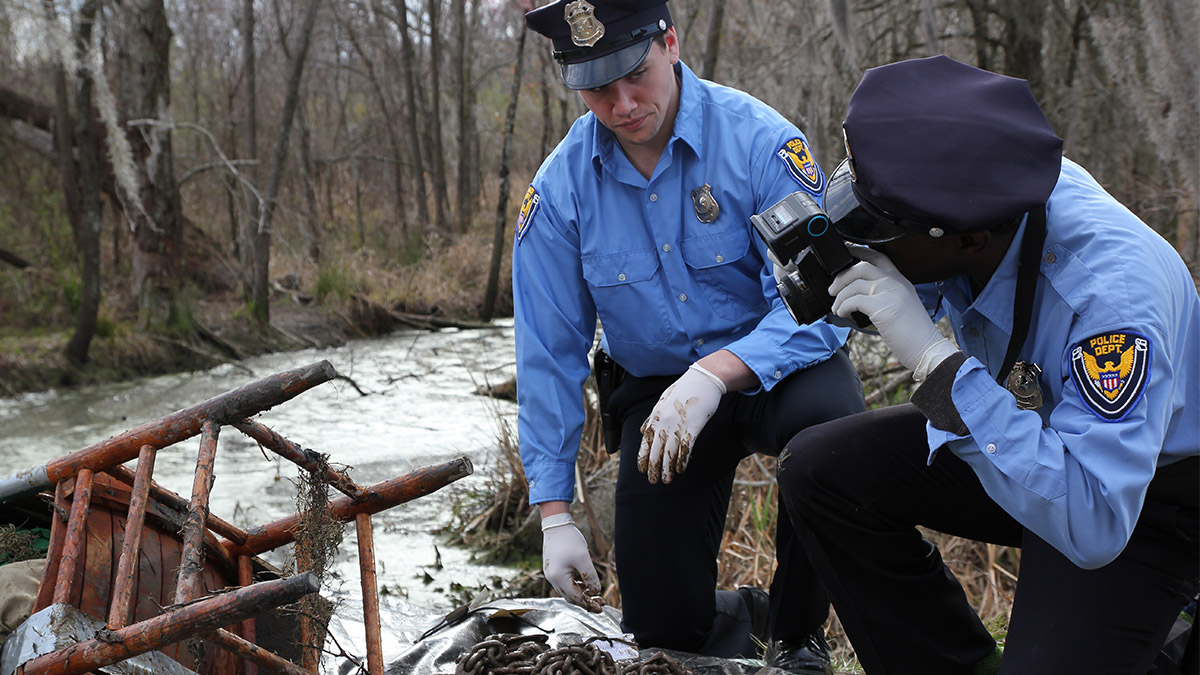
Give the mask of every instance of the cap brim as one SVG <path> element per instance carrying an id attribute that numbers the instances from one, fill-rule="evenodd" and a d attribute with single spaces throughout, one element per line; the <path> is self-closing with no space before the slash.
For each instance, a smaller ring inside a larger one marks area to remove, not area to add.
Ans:
<path id="1" fill-rule="evenodd" d="M 884 243 L 909 235 L 911 231 L 874 215 L 865 208 L 855 195 L 853 181 L 848 160 L 843 160 L 829 177 L 825 194 L 825 210 L 834 226 L 842 237 L 849 241 L 861 244 Z"/>
<path id="2" fill-rule="evenodd" d="M 650 50 L 653 40 L 653 35 L 612 53 L 591 60 L 561 65 L 561 76 L 566 87 L 573 90 L 591 89 L 601 87 L 628 75 L 642 64 Z"/>

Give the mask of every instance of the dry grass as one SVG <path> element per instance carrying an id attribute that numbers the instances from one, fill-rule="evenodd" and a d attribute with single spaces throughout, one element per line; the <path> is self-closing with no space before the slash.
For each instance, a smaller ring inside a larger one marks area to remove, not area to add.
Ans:
<path id="1" fill-rule="evenodd" d="M 550 594 L 551 590 L 539 573 L 540 534 L 536 525 L 536 510 L 528 506 L 527 491 L 515 435 L 508 422 L 501 419 L 499 438 L 502 458 L 486 494 L 462 516 L 463 525 L 456 528 L 465 543 L 484 550 L 503 551 L 509 561 L 525 555 L 527 571 L 504 594 L 517 596 Z M 774 458 L 755 456 L 741 463 L 735 479 L 718 566 L 718 588 L 731 589 L 741 585 L 768 586 L 775 566 L 774 539 L 778 508 Z M 611 504 L 617 462 L 603 451 L 593 391 L 589 389 L 589 401 L 577 473 L 577 495 L 573 513 L 588 539 L 607 603 L 620 607 L 620 596 L 611 547 L 612 535 Z M 966 540 L 925 530 L 925 537 L 939 547 L 945 562 L 960 581 L 981 618 L 1001 643 L 1006 633 L 1020 557 L 1019 550 Z M 890 362 L 879 341 L 859 336 L 851 340 L 852 358 L 859 368 L 868 402 L 874 407 L 908 400 L 910 373 Z M 825 627 L 838 673 L 862 672 L 835 612 Z"/>

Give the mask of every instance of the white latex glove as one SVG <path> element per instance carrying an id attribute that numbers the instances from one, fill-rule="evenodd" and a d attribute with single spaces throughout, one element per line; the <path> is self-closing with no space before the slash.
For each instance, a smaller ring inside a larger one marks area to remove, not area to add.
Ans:
<path id="1" fill-rule="evenodd" d="M 726 387 L 722 380 L 695 362 L 681 377 L 665 390 L 641 428 L 643 436 L 638 455 L 638 470 L 646 474 L 650 483 L 670 483 L 674 476 L 686 469 L 694 442 L 707 422 L 715 412 L 722 396 L 726 393 Z"/>
<path id="2" fill-rule="evenodd" d="M 912 370 L 914 379 L 921 382 L 941 362 L 958 351 L 957 347 L 939 332 L 922 303 L 914 287 L 884 254 L 868 248 L 855 247 L 850 250 L 860 261 L 838 275 L 827 291 L 835 298 L 831 312 L 842 317 L 848 317 L 855 310 L 868 316 L 889 348 L 901 363 Z"/>
<path id="3" fill-rule="evenodd" d="M 600 612 L 603 604 L 599 579 L 591 559 L 586 542 L 569 513 L 559 513 L 542 518 L 543 544 L 543 569 L 545 577 L 564 599 L 591 612 Z"/>

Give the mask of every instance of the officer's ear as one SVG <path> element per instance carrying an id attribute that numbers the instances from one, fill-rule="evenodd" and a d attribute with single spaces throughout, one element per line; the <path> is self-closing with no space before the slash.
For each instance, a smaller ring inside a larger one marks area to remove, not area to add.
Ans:
<path id="1" fill-rule="evenodd" d="M 674 26 L 672 26 L 663 33 L 664 45 L 670 60 L 672 67 L 679 59 L 679 44 L 677 34 Z"/>

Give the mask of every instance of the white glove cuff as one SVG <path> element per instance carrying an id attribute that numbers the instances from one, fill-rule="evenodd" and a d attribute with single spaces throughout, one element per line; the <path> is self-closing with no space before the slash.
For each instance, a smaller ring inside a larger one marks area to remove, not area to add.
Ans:
<path id="1" fill-rule="evenodd" d="M 914 381 L 919 382 L 924 381 L 933 370 L 947 358 L 960 351 L 949 339 L 943 338 L 928 347 L 923 354 L 913 374 Z"/>
<path id="2" fill-rule="evenodd" d="M 721 393 L 723 395 L 727 393 L 727 389 L 725 383 L 720 378 L 697 363 L 694 363 L 689 366 L 689 370 L 693 370 L 705 376 L 714 383 L 714 384 Z"/>
<path id="3" fill-rule="evenodd" d="M 565 513 L 554 514 L 543 518 L 541 522 L 541 528 L 543 532 L 551 528 L 567 525 L 574 525 L 572 514 L 564 512 Z"/>

